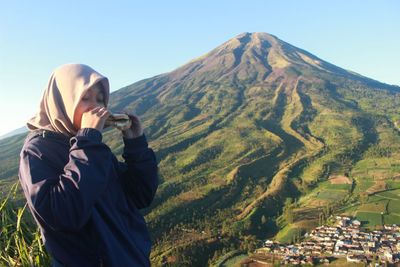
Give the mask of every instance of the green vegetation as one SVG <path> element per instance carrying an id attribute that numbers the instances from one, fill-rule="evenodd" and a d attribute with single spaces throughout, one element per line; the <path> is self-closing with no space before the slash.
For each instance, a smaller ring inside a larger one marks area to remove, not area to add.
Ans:
<path id="1" fill-rule="evenodd" d="M 340 213 L 356 216 L 368 227 L 399 221 L 400 211 L 400 143 L 399 124 L 400 118 L 400 88 L 383 84 L 345 71 L 287 44 L 272 36 L 264 34 L 253 35 L 245 34 L 226 43 L 203 56 L 172 72 L 141 81 L 114 92 L 109 100 L 112 111 L 130 110 L 140 116 L 151 147 L 155 150 L 159 164 L 161 183 L 152 206 L 143 211 L 149 226 L 154 244 L 151 257 L 153 266 L 204 266 L 215 263 L 222 256 L 232 251 L 251 252 L 262 240 L 275 237 L 282 241 L 295 242 L 302 233 L 320 224 L 327 223 L 329 216 Z M 3 200 L 17 179 L 18 157 L 25 134 L 0 140 L 0 187 Z M 6 259 L 24 258 L 29 266 L 29 257 L 45 262 L 45 254 L 40 252 L 36 228 L 27 215 L 26 222 L 26 237 L 27 256 L 19 256 L 18 252 L 7 250 Z M 123 147 L 120 134 L 115 130 L 104 131 L 103 139 L 120 160 Z M 21 213 L 25 203 L 20 192 L 16 198 L 13 214 Z M 9 215 L 6 227 L 16 228 L 17 219 Z M 6 251 L 7 241 L 1 241 L 0 251 Z"/>
<path id="2" fill-rule="evenodd" d="M 300 228 L 289 226 L 287 226 L 281 230 L 276 237 L 276 240 L 283 243 L 294 243 L 300 240 L 300 239 L 302 232 Z"/>
<path id="3" fill-rule="evenodd" d="M 374 213 L 368 212 L 357 212 L 356 217 L 361 223 L 362 221 L 362 226 L 365 227 L 373 228 L 378 225 L 382 226 L 382 215 L 379 213 L 372 212 Z"/>
<path id="4" fill-rule="evenodd" d="M 246 254 L 243 254 L 236 256 L 226 261 L 224 264 L 220 265 L 221 267 L 225 267 L 240 266 L 240 262 L 248 257 L 248 255 Z"/>
<path id="5" fill-rule="evenodd" d="M 30 214 L 26 211 L 27 205 L 19 208 L 16 204 L 16 196 L 19 188 L 18 183 L 14 183 L 11 187 L 9 192 L 6 197 L 1 200 L 0 211 L 1 219 L 0 252 L 0 266 L 50 266 L 50 259 L 45 250 L 41 239 L 40 232 L 33 220 Z"/>
<path id="6" fill-rule="evenodd" d="M 243 251 L 237 250 L 233 250 L 235 251 L 231 251 L 221 256 L 217 261 L 213 262 L 211 261 L 209 264 L 210 266 L 215 267 L 223 267 L 234 266 L 238 265 L 239 266 L 240 261 L 247 258 L 249 256 L 248 255 L 243 253 Z"/>

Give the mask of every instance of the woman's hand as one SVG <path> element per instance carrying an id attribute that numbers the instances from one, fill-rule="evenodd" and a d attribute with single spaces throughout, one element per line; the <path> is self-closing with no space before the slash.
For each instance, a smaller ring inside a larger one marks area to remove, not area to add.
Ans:
<path id="1" fill-rule="evenodd" d="M 82 114 L 81 124 L 81 128 L 94 128 L 100 131 L 102 131 L 103 130 L 106 119 L 110 116 L 110 112 L 104 107 L 96 107 Z"/>
<path id="2" fill-rule="evenodd" d="M 139 117 L 129 113 L 126 113 L 129 117 L 132 123 L 130 128 L 127 129 L 122 131 L 123 137 L 129 139 L 135 138 L 140 136 L 143 135 L 143 128 L 141 123 Z"/>

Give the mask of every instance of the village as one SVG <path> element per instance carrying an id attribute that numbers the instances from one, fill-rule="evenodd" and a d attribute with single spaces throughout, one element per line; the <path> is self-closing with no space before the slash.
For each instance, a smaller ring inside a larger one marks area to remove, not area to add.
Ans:
<path id="1" fill-rule="evenodd" d="M 266 240 L 263 247 L 256 250 L 255 256 L 266 256 L 267 259 L 279 260 L 281 264 L 304 265 L 311 265 L 325 263 L 327 264 L 332 261 L 339 258 L 346 258 L 348 262 L 369 264 L 379 266 L 379 263 L 392 265 L 396 264 L 400 264 L 400 226 L 396 225 L 384 225 L 382 229 L 370 231 L 360 229 L 361 222 L 348 217 L 336 216 L 336 220 L 333 226 L 320 226 L 305 234 L 305 241 L 298 243 L 289 245 L 270 240 Z"/>

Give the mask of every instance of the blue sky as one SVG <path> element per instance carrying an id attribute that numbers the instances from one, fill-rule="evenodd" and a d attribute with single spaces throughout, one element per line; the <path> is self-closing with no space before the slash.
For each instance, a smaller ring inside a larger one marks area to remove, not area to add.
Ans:
<path id="1" fill-rule="evenodd" d="M 304 0 L 278 1 L 258 0 L 237 1 L 233 0 L 171 1 L 50 1 L 6 0 L 0 2 L 0 135 L 24 125 L 25 121 L 36 113 L 41 95 L 52 71 L 61 64 L 74 62 L 88 64 L 109 78 L 112 91 L 145 78 L 170 71 L 203 54 L 242 32 L 267 32 L 291 44 L 306 50 L 331 63 L 386 83 L 400 85 L 400 1 L 377 1 L 373 0 L 331 1 Z"/>

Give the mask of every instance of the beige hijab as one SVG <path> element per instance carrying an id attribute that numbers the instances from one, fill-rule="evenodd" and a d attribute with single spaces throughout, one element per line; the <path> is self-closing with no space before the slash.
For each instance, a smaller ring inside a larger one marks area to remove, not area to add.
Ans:
<path id="1" fill-rule="evenodd" d="M 54 71 L 49 80 L 48 85 L 44 92 L 40 103 L 39 112 L 26 123 L 29 130 L 44 129 L 61 133 L 70 137 L 75 135 L 78 129 L 73 126 L 73 119 L 77 105 L 88 89 L 97 83 L 101 81 L 104 91 L 105 106 L 107 106 L 109 97 L 109 82 L 107 78 L 97 72 L 87 65 L 79 64 L 67 64 L 61 66 Z"/>

